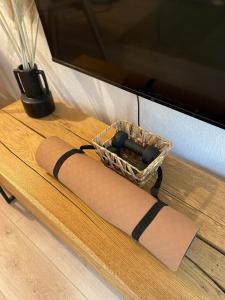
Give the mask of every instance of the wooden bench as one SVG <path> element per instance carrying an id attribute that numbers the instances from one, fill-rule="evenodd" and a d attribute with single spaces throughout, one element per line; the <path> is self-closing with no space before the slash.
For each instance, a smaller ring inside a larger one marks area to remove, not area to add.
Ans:
<path id="1" fill-rule="evenodd" d="M 0 184 L 4 187 L 45 224 L 81 257 L 104 277 L 128 299 L 224 299 L 225 277 L 225 181 L 173 156 L 169 156 L 163 165 L 164 177 L 160 198 L 200 224 L 200 231 L 191 246 L 177 272 L 171 272 L 140 245 L 99 217 L 92 211 L 75 195 L 53 178 L 45 173 L 35 162 L 35 152 L 40 142 L 46 137 L 54 135 L 60 137 L 76 147 L 89 143 L 94 136 L 105 128 L 106 124 L 67 107 L 62 103 L 58 103 L 54 114 L 42 119 L 31 119 L 25 113 L 20 102 L 16 102 L 0 110 Z M 98 159 L 94 151 L 85 152 L 92 157 Z"/>

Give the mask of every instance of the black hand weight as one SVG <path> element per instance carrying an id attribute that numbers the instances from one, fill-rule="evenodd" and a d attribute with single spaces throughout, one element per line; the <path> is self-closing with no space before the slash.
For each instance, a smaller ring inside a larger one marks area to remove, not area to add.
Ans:
<path id="1" fill-rule="evenodd" d="M 126 147 L 128 149 L 133 151 L 138 154 L 142 156 L 142 160 L 144 164 L 150 164 L 160 153 L 159 149 L 156 147 L 152 145 L 148 146 L 145 148 L 129 139 L 128 135 L 127 133 L 122 131 L 118 131 L 114 136 L 112 139 L 112 145 L 109 150 L 115 153 L 119 151 L 122 147 Z"/>

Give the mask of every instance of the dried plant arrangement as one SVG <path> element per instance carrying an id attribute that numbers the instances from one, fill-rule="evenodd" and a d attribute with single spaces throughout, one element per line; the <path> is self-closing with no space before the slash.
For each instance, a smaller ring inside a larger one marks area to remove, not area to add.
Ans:
<path id="1" fill-rule="evenodd" d="M 52 95 L 49 89 L 46 77 L 43 70 L 39 70 L 35 62 L 39 24 L 39 17 L 34 0 L 2 0 L 0 3 L 0 25 L 3 29 L 12 45 L 13 48 L 21 64 L 14 70 L 14 74 L 21 93 L 21 100 L 27 114 L 31 117 L 36 118 L 40 118 L 52 113 L 55 107 Z M 9 14 L 6 19 L 4 14 L 7 12 Z"/>
<path id="2" fill-rule="evenodd" d="M 36 50 L 37 48 L 37 43 L 39 24 L 39 16 L 37 12 L 34 0 L 2 0 L 0 6 L 0 24 L 7 36 L 19 60 L 22 65 L 24 70 L 28 70 L 34 68 Z M 6 20 L 5 11 L 9 12 L 9 15 Z"/>

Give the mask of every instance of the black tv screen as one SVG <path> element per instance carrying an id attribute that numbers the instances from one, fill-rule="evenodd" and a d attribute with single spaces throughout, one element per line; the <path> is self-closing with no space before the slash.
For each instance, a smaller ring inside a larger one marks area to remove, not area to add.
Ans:
<path id="1" fill-rule="evenodd" d="M 223 0 L 110 0 L 36 0 L 37 6 L 51 52 L 53 60 L 105 81 L 136 94 L 173 108 L 223 128 L 225 128 L 225 6 Z"/>

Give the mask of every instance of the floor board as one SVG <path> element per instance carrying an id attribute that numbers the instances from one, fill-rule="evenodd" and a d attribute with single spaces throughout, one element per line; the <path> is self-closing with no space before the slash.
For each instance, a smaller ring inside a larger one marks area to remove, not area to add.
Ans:
<path id="1" fill-rule="evenodd" d="M 4 294 L 0 291 L 0 300 L 6 300 L 7 299 Z"/>
<path id="2" fill-rule="evenodd" d="M 13 205 L 10 205 L 5 201 L 4 200 L 0 194 L 0 211 L 4 214 L 14 223 L 20 219 L 24 216 L 28 214 L 27 210 L 18 202 L 13 202 Z M 5 192 L 8 194 L 6 190 Z"/>
<path id="3" fill-rule="evenodd" d="M 24 217 L 17 222 L 17 225 L 21 230 L 44 254 L 50 261 L 54 263 L 59 270 L 71 281 L 77 286 L 88 299 L 118 299 L 114 292 L 100 279 L 98 274 L 91 270 L 77 257 L 60 241 L 52 234 L 51 234 L 47 228 L 34 218 L 30 218 Z"/>
<path id="4" fill-rule="evenodd" d="M 0 296 L 0 300 L 5 299 L 15 300 L 52 299 L 56 300 L 67 299 L 119 299 L 119 297 L 96 273 L 89 269 L 61 242 L 56 238 L 28 212 L 16 202 L 9 206 L 0 196 Z"/>

